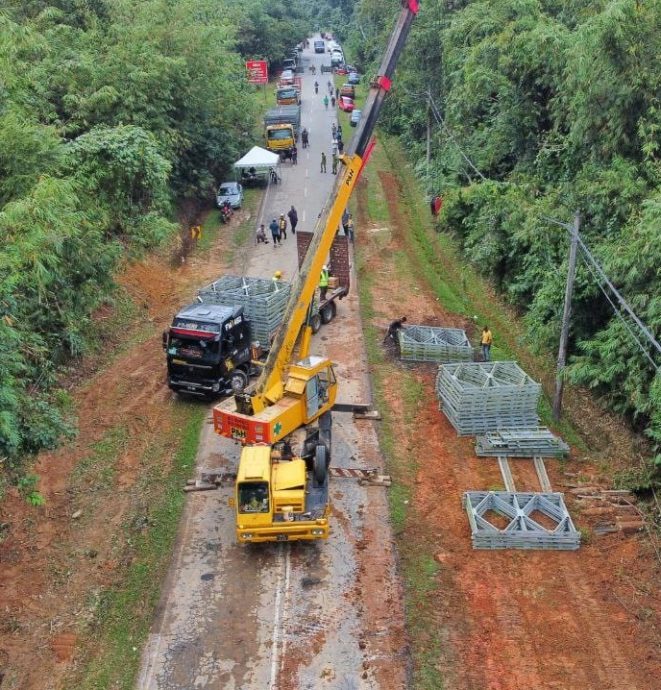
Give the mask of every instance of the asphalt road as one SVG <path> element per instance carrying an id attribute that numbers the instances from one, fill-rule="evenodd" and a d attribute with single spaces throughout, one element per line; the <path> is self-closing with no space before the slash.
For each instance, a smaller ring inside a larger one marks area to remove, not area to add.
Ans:
<path id="1" fill-rule="evenodd" d="M 406 687 L 407 658 L 401 604 L 384 487 L 364 487 L 351 479 L 333 479 L 331 491 L 333 505 L 332 532 L 328 542 L 242 546 L 235 543 L 233 510 L 227 505 L 233 487 L 188 495 L 177 545 L 147 645 L 143 652 L 138 690 L 242 689 L 393 689 Z M 328 199 L 335 178 L 330 171 L 331 126 L 336 114 L 321 101 L 329 74 L 311 76 L 306 66 L 330 59 L 308 50 L 304 54 L 302 121 L 310 132 L 310 149 L 299 149 L 298 165 L 282 164 L 282 183 L 269 188 L 261 213 L 266 224 L 294 204 L 299 212 L 299 229 L 311 230 Z M 336 363 L 341 401 L 365 402 L 370 397 L 356 294 L 342 301 L 336 319 L 314 337 L 312 351 L 330 356 Z M 332 466 L 366 468 L 381 466 L 373 421 L 354 421 L 350 415 L 334 413 Z M 255 245 L 238 260 L 237 273 L 269 277 L 279 268 L 287 281 L 294 277 L 297 265 L 295 241 L 291 233 L 281 246 Z M 210 407 L 208 424 L 204 428 L 197 461 L 198 468 L 236 470 L 240 446 L 213 433 Z M 322 148 L 328 154 L 328 173 L 319 173 Z M 320 95 L 314 96 L 315 77 L 320 83 Z"/>

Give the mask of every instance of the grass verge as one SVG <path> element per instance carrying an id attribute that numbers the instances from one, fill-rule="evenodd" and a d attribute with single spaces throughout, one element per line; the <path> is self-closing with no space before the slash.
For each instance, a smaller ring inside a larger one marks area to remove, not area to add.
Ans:
<path id="1" fill-rule="evenodd" d="M 435 612 L 430 605 L 430 595 L 437 587 L 437 564 L 407 532 L 407 526 L 417 521 L 413 513 L 411 477 L 415 477 L 417 465 L 414 455 L 404 452 L 400 439 L 395 437 L 397 426 L 396 414 L 389 404 L 384 393 L 386 379 L 393 374 L 394 366 L 385 356 L 382 341 L 383 334 L 371 324 L 375 314 L 373 297 L 379 289 L 373 273 L 365 269 L 365 253 L 358 248 L 358 272 L 361 277 L 358 286 L 361 314 L 375 406 L 382 414 L 382 422 L 377 428 L 380 449 L 386 460 L 386 466 L 393 482 L 388 494 L 391 521 L 396 537 L 405 592 L 405 612 L 413 659 L 413 685 L 420 690 L 439 690 L 443 688 L 443 680 L 438 669 L 441 642 L 435 627 Z M 408 371 L 402 387 L 402 397 L 405 417 L 411 415 L 420 398 L 420 382 Z M 376 211 L 382 223 L 389 219 L 385 196 L 372 193 L 372 199 L 376 199 Z M 379 184 L 375 169 L 388 162 L 375 153 L 376 159 L 372 164 L 373 174 L 366 178 L 368 201 L 371 186 Z"/>
<path id="2" fill-rule="evenodd" d="M 170 412 L 178 422 L 170 440 L 174 445 L 171 465 L 159 476 L 157 494 L 150 497 L 147 523 L 143 521 L 144 506 L 126 519 L 120 539 L 124 542 L 123 562 L 131 561 L 120 576 L 120 584 L 101 593 L 95 603 L 96 613 L 92 626 L 90 644 L 94 650 L 87 663 L 78 671 L 70 686 L 81 690 L 132 689 L 138 671 L 141 651 L 147 637 L 160 592 L 160 586 L 168 567 L 185 499 L 182 489 L 194 466 L 201 429 L 206 413 L 206 407 L 192 402 L 177 401 Z"/>

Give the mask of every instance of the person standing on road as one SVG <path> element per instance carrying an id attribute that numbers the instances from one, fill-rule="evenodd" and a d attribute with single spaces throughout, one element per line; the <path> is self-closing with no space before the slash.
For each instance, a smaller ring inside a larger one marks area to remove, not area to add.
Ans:
<path id="1" fill-rule="evenodd" d="M 332 139 L 335 140 L 337 135 L 337 127 L 335 122 L 333 122 L 332 125 Z"/>
<path id="2" fill-rule="evenodd" d="M 346 236 L 348 236 L 347 229 L 347 225 L 349 217 L 349 213 L 347 209 L 346 208 L 342 215 L 341 222 L 342 226 Z"/>
<path id="3" fill-rule="evenodd" d="M 351 213 L 348 216 L 347 223 L 345 227 L 345 234 L 349 239 L 352 243 L 354 240 L 354 225 Z"/>
<path id="4" fill-rule="evenodd" d="M 324 265 L 321 272 L 320 277 L 319 283 L 320 297 L 320 301 L 324 301 L 326 299 L 326 295 L 329 285 L 329 273 L 328 266 Z"/>
<path id="5" fill-rule="evenodd" d="M 266 236 L 265 230 L 265 226 L 264 224 L 260 224 L 256 234 L 256 244 L 262 243 L 267 244 L 268 242 Z"/>
<path id="6" fill-rule="evenodd" d="M 325 173 L 327 172 L 326 162 L 326 153 L 322 151 L 321 156 L 321 168 L 320 172 Z"/>
<path id="7" fill-rule="evenodd" d="M 337 170 L 338 158 L 337 153 L 334 152 L 332 158 L 332 174 L 337 174 Z"/>
<path id="8" fill-rule="evenodd" d="M 316 80 L 314 84 L 315 94 L 318 94 L 318 91 L 319 85 L 317 81 Z"/>
<path id="9" fill-rule="evenodd" d="M 339 100 L 339 95 L 340 91 L 339 87 L 335 89 L 335 92 L 336 100 Z"/>
<path id="10" fill-rule="evenodd" d="M 329 100 L 327 95 L 325 95 L 323 99 L 323 101 L 326 111 L 328 108 Z"/>
<path id="11" fill-rule="evenodd" d="M 280 233 L 278 224 L 275 218 L 273 218 L 269 226 L 272 236 L 274 250 L 281 242 Z"/>
<path id="12" fill-rule="evenodd" d="M 331 97 L 331 107 L 334 108 L 335 108 L 336 104 L 336 99 L 334 95 L 332 96 Z"/>
<path id="13" fill-rule="evenodd" d="M 482 348 L 483 361 L 486 362 L 490 361 L 490 351 L 493 340 L 493 337 L 488 325 L 485 325 L 482 332 L 481 339 L 481 350 Z"/>
<path id="14" fill-rule="evenodd" d="M 298 223 L 298 217 L 297 212 L 293 204 L 287 214 L 288 215 L 293 235 L 296 233 L 296 227 Z"/>
<path id="15" fill-rule="evenodd" d="M 284 214 L 281 214 L 279 220 L 278 224 L 279 226 L 279 231 L 282 238 L 286 240 L 287 238 L 287 221 Z"/>
<path id="16" fill-rule="evenodd" d="M 303 149 L 308 147 L 309 135 L 308 130 L 304 127 L 301 133 L 302 145 Z"/>
<path id="17" fill-rule="evenodd" d="M 337 146 L 338 151 L 339 155 L 342 155 L 343 154 L 344 146 L 342 139 L 338 139 Z"/>
<path id="18" fill-rule="evenodd" d="M 340 140 L 342 137 L 342 128 L 341 124 L 338 124 L 337 131 L 337 136 Z"/>
<path id="19" fill-rule="evenodd" d="M 298 151 L 296 145 L 294 145 L 291 150 L 291 155 L 292 163 L 293 165 L 297 165 L 297 157 Z"/>

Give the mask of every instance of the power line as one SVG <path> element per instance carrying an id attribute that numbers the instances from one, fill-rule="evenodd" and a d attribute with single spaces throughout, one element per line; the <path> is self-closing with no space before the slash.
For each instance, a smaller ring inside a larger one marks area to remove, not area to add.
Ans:
<path id="1" fill-rule="evenodd" d="M 659 371 L 659 367 L 639 339 L 625 318 L 621 311 L 604 288 L 596 271 L 594 266 L 598 266 L 580 238 L 578 238 L 579 245 L 584 255 L 584 261 L 589 271 L 603 294 L 639 348 L 657 372 Z M 609 286 L 621 300 L 622 298 L 612 285 L 606 280 Z M 627 311 L 633 315 L 637 323 L 639 322 L 638 318 L 627 307 Z M 651 342 L 658 347 L 656 340 L 651 335 Z M 643 326 L 642 331 L 647 335 L 647 329 Z M 589 262 L 587 257 L 590 258 Z"/>
<path id="2" fill-rule="evenodd" d="M 614 286 L 603 270 L 586 246 L 580 236 L 578 240 L 581 248 L 595 269 L 614 294 L 620 304 L 627 312 L 635 322 L 646 337 L 649 342 L 654 346 L 657 352 L 661 354 L 661 346 L 649 330 L 637 316 L 629 305 Z"/>
<path id="3" fill-rule="evenodd" d="M 438 124 L 440 124 L 445 130 L 449 137 L 453 142 L 462 157 L 479 177 L 484 181 L 489 181 L 482 173 L 473 163 L 470 159 L 464 152 L 458 143 L 453 133 L 442 117 L 436 104 L 432 97 L 430 92 L 425 92 L 431 106 L 431 110 Z"/>

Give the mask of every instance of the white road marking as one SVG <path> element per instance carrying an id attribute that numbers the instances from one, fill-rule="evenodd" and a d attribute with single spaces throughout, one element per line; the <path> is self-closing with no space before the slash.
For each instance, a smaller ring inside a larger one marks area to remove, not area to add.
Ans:
<path id="1" fill-rule="evenodd" d="M 306 219 L 306 212 L 307 211 L 303 210 L 302 215 L 302 222 L 304 223 Z"/>
<path id="2" fill-rule="evenodd" d="M 304 189 L 304 197 L 307 197 L 308 193 L 308 190 L 307 185 Z"/>
<path id="3" fill-rule="evenodd" d="M 276 593 L 274 605 L 274 617 L 271 653 L 271 671 L 269 687 L 270 690 L 278 690 L 278 679 L 280 646 L 280 642 L 282 635 L 282 620 L 283 594 L 285 594 L 289 586 L 290 576 L 290 551 L 289 544 L 285 544 L 278 552 L 278 560 L 281 565 L 284 557 L 284 586 L 283 583 L 283 568 L 279 568 L 278 576 L 276 586 Z"/>
<path id="4" fill-rule="evenodd" d="M 291 560 L 290 556 L 291 552 L 289 544 L 287 544 L 286 549 L 284 594 L 283 615 L 283 626 L 284 628 L 285 612 L 289 610 L 289 604 L 291 597 L 290 579 L 291 573 Z M 281 650 L 281 658 L 279 671 L 281 672 L 284 666 L 287 648 L 287 637 L 286 634 L 283 638 Z"/>
<path id="5" fill-rule="evenodd" d="M 308 178 L 309 178 L 309 168 L 306 168 L 305 173 L 305 177 Z"/>

